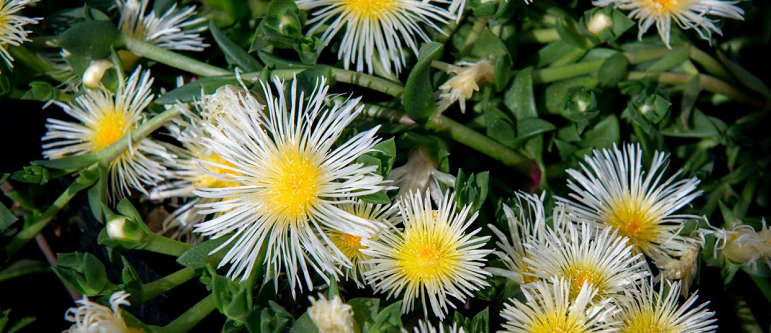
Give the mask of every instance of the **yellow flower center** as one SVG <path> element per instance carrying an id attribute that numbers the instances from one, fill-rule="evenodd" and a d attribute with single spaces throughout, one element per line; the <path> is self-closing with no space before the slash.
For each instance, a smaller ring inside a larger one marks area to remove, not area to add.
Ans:
<path id="1" fill-rule="evenodd" d="M 588 331 L 584 326 L 579 323 L 578 318 L 573 317 L 561 312 L 552 310 L 550 312 L 536 316 L 535 321 L 530 328 L 529 332 L 534 333 L 583 333 Z"/>
<path id="2" fill-rule="evenodd" d="M 643 313 L 638 313 L 624 321 L 620 332 L 625 333 L 673 333 L 674 331 L 670 328 L 663 325 L 656 317 L 652 310 L 643 309 Z"/>
<path id="3" fill-rule="evenodd" d="M 319 188 L 322 171 L 320 164 L 312 156 L 309 152 L 302 152 L 296 147 L 286 147 L 286 149 L 273 156 L 270 162 L 273 174 L 265 185 L 268 190 L 267 199 L 263 206 L 272 214 L 276 214 L 279 218 L 293 221 L 304 220 L 318 200 Z"/>
<path id="4" fill-rule="evenodd" d="M 433 283 L 452 274 L 460 266 L 458 245 L 449 227 L 444 225 L 437 225 L 431 221 L 419 221 L 416 226 L 406 230 L 404 243 L 397 248 L 396 255 L 399 265 L 412 283 Z M 436 219 L 436 215 L 431 218 Z"/>
<path id="5" fill-rule="evenodd" d="M 395 11 L 397 7 L 397 0 L 343 0 L 343 6 L 347 12 L 351 12 L 355 16 L 360 19 L 381 19 L 386 15 Z"/>
<path id="6" fill-rule="evenodd" d="M 660 14 L 671 13 L 679 11 L 684 8 L 690 7 L 691 0 L 645 0 L 641 2 L 641 7 L 646 7 L 651 10 Z"/>
<path id="7" fill-rule="evenodd" d="M 361 243 L 361 237 L 344 233 L 338 232 L 334 232 L 331 237 L 332 243 L 349 259 L 354 262 L 355 262 L 364 257 L 364 254 L 359 251 L 365 248 Z"/>
<path id="8" fill-rule="evenodd" d="M 202 173 L 193 180 L 193 185 L 197 187 L 212 188 L 218 188 L 236 186 L 241 185 L 237 182 L 231 182 L 218 179 L 206 173 Z M 231 167 L 235 167 L 233 164 L 225 160 L 219 155 L 213 153 L 207 157 L 199 156 L 199 159 L 206 161 L 220 164 Z M 237 174 L 237 173 L 229 169 L 224 168 L 207 164 L 202 165 L 210 172 L 222 175 L 230 174 L 233 175 Z"/>
<path id="9" fill-rule="evenodd" d="M 92 146 L 92 151 L 98 151 L 108 146 L 117 141 L 121 138 L 133 128 L 133 125 L 129 125 L 129 120 L 124 113 L 115 110 L 111 110 L 104 113 L 97 121 L 93 129 L 93 133 L 90 139 Z"/>
<path id="10" fill-rule="evenodd" d="M 645 251 L 656 238 L 659 234 L 659 214 L 651 210 L 650 204 L 646 202 L 635 199 L 628 195 L 621 200 L 611 203 L 610 209 L 606 214 L 605 219 L 606 223 L 618 231 L 619 236 L 628 237 L 630 244 L 634 245 L 636 249 Z"/>
<path id="11" fill-rule="evenodd" d="M 585 264 L 576 264 L 570 266 L 565 273 L 566 278 L 570 280 L 570 292 L 571 298 L 576 297 L 580 292 L 585 282 L 589 286 L 598 289 L 600 293 L 604 292 L 603 287 L 603 281 L 602 277 L 596 269 Z"/>

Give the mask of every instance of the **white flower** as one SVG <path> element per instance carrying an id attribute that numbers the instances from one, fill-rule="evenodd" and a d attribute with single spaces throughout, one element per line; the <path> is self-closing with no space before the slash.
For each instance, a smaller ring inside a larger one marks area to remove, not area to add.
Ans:
<path id="1" fill-rule="evenodd" d="M 472 97 L 474 92 L 479 91 L 479 84 L 493 80 L 495 76 L 495 68 L 489 60 L 484 59 L 474 63 L 462 61 L 458 63 L 458 66 L 450 65 L 449 73 L 457 74 L 438 88 L 441 90 L 440 96 L 439 107 L 440 112 L 445 110 L 454 103 L 459 101 L 461 110 L 465 114 L 466 107 L 465 102 Z"/>
<path id="2" fill-rule="evenodd" d="M 237 96 L 239 102 L 229 104 L 225 117 L 218 117 L 216 126 L 210 123 L 205 126 L 210 136 L 202 140 L 205 147 L 222 159 L 223 163 L 203 161 L 203 165 L 222 169 L 228 172 L 209 174 L 218 180 L 238 183 L 238 186 L 203 187 L 193 192 L 198 196 L 218 201 L 201 205 L 203 214 L 216 214 L 213 218 L 197 225 L 195 231 L 214 238 L 230 237 L 219 249 L 232 245 L 219 265 L 232 264 L 227 274 L 232 278 L 247 279 L 255 265 L 264 265 L 268 276 L 278 289 L 279 274 L 285 271 L 293 296 L 300 281 L 304 280 L 308 288 L 312 287 L 312 272 L 317 271 L 325 280 L 340 274 L 337 263 L 350 268 L 352 262 L 323 234 L 323 229 L 333 229 L 364 238 L 370 236 L 375 222 L 363 219 L 343 210 L 340 206 L 360 197 L 388 189 L 386 181 L 376 174 L 376 167 L 355 163 L 356 159 L 371 150 L 378 140 L 375 136 L 378 127 L 359 133 L 342 144 L 335 146 L 343 131 L 363 110 L 356 99 L 327 108 L 325 103 L 328 87 L 322 78 L 310 94 L 298 90 L 298 82 L 293 80 L 287 96 L 282 82 L 276 79 L 277 98 L 266 83 L 262 85 L 267 101 L 267 110 L 248 92 Z M 263 246 L 266 250 L 264 262 L 257 262 L 257 254 Z"/>
<path id="3" fill-rule="evenodd" d="M 498 239 L 496 246 L 501 250 L 493 252 L 505 265 L 507 269 L 488 267 L 487 270 L 496 275 L 508 278 L 520 285 L 525 285 L 537 281 L 537 277 L 527 274 L 533 272 L 524 260 L 528 256 L 528 252 L 524 245 L 526 241 L 533 239 L 540 242 L 545 242 L 546 230 L 546 219 L 543 201 L 545 192 L 540 197 L 534 194 L 528 194 L 517 191 L 515 211 L 510 207 L 504 204 L 502 208 L 507 219 L 510 238 L 492 224 L 487 225 Z"/>
<path id="4" fill-rule="evenodd" d="M 430 189 L 432 197 L 436 199 L 441 198 L 444 191 L 441 190 L 440 183 L 453 188 L 456 180 L 454 176 L 437 170 L 438 165 L 430 156 L 426 148 L 418 146 L 410 151 L 407 162 L 402 166 L 393 169 L 389 176 L 395 186 L 399 187 L 399 195 L 403 196 L 416 191 L 423 193 L 427 188 Z"/>
<path id="5" fill-rule="evenodd" d="M 124 321 L 120 311 L 120 306 L 127 306 L 131 304 L 126 300 L 129 296 L 126 292 L 120 291 L 111 295 L 110 300 L 111 308 L 92 302 L 85 296 L 80 300 L 75 302 L 80 306 L 68 309 L 64 316 L 67 321 L 74 323 L 66 332 L 73 333 L 142 333 L 140 329 L 128 327 Z"/>
<path id="6" fill-rule="evenodd" d="M 206 220 L 207 216 L 200 212 L 205 209 L 199 206 L 204 203 L 212 203 L 220 200 L 199 197 L 194 194 L 194 190 L 199 187 L 222 187 L 240 185 L 240 183 L 232 182 L 215 178 L 210 174 L 233 174 L 233 170 L 217 167 L 206 163 L 218 163 L 233 167 L 219 156 L 203 145 L 203 139 L 210 137 L 204 129 L 209 120 L 203 118 L 183 104 L 173 106 L 181 111 L 181 115 L 165 125 L 171 136 L 181 143 L 182 147 L 171 145 L 165 146 L 177 156 L 174 160 L 170 160 L 165 163 L 168 170 L 165 176 L 166 182 L 154 188 L 149 195 L 150 199 L 155 200 L 174 198 L 184 198 L 189 199 L 170 214 L 164 219 L 162 233 L 171 233 L 169 237 L 190 243 L 198 243 L 201 239 L 198 234 L 192 232 L 196 225 Z M 203 114 L 209 109 L 208 105 L 203 103 L 197 103 L 198 113 Z M 205 95 L 202 102 L 208 99 Z"/>
<path id="7" fill-rule="evenodd" d="M 365 262 L 372 257 L 362 252 L 368 247 L 364 244 L 368 241 L 377 241 L 381 233 L 386 231 L 391 228 L 395 228 L 395 216 L 398 212 L 395 206 L 379 205 L 365 203 L 361 201 L 344 204 L 339 207 L 348 213 L 369 221 L 373 221 L 374 228 L 369 237 L 364 237 L 349 234 L 344 231 L 331 229 L 325 230 L 325 234 L 329 237 L 333 245 L 349 259 L 352 265 L 350 268 L 341 267 L 340 263 L 338 266 L 344 270 L 346 278 L 351 278 L 360 287 L 365 286 L 362 282 L 364 277 L 365 272 L 371 269 L 372 265 Z"/>
<path id="8" fill-rule="evenodd" d="M 199 34 L 207 29 L 205 23 L 206 19 L 202 17 L 193 19 L 196 14 L 195 6 L 190 6 L 180 9 L 175 2 L 162 14 L 157 13 L 153 10 L 146 14 L 149 0 L 115 0 L 120 13 L 119 29 L 126 35 L 148 42 L 162 48 L 172 50 L 201 51 L 209 45 L 203 42 L 203 38 Z"/>
<path id="9" fill-rule="evenodd" d="M 61 51 L 56 53 L 40 53 L 37 55 L 53 69 L 47 73 L 45 73 L 54 78 L 62 83 L 56 87 L 67 93 L 77 92 L 82 84 L 82 77 L 76 74 L 73 68 L 69 65 L 65 59 L 72 55 L 65 49 L 61 49 Z"/>
<path id="10" fill-rule="evenodd" d="M 763 262 L 771 268 L 771 232 L 764 219 L 762 222 L 761 230 L 757 231 L 751 226 L 742 223 L 737 220 L 729 223 L 727 229 L 702 230 L 702 234 L 714 234 L 717 240 L 714 249 L 714 256 L 717 257 L 719 251 L 727 259 L 733 263 L 749 267 L 754 272 L 758 273 L 758 263 Z"/>
<path id="11" fill-rule="evenodd" d="M 153 81 L 148 70 L 143 71 L 139 67 L 125 82 L 121 82 L 115 94 L 102 90 L 87 90 L 72 102 L 62 103 L 57 101 L 53 102 L 78 121 L 78 123 L 49 118 L 46 126 L 48 131 L 42 140 L 51 142 L 43 144 L 44 157 L 53 159 L 99 151 L 111 145 L 136 129 L 145 121 L 143 111 L 154 98 L 150 90 Z M 169 159 L 173 158 L 162 145 L 147 137 L 135 142 L 130 142 L 128 149 L 112 161 L 109 166 L 111 191 L 113 199 L 117 199 L 130 192 L 129 188 L 133 188 L 145 194 L 144 185 L 153 185 L 162 180 L 165 167 L 155 159 Z"/>
<path id="12" fill-rule="evenodd" d="M 665 257 L 660 261 L 654 262 L 659 269 L 659 277 L 656 279 L 676 280 L 680 280 L 682 286 L 681 291 L 683 297 L 687 297 L 689 291 L 693 281 L 696 276 L 699 262 L 698 257 L 701 244 L 690 245 L 687 250 L 683 252 L 680 258 L 676 259 Z"/>
<path id="13" fill-rule="evenodd" d="M 649 275 L 646 264 L 641 254 L 634 255 L 631 246 L 627 244 L 628 239 L 624 237 L 617 237 L 617 232 L 608 227 L 601 230 L 592 227 L 587 223 L 580 225 L 580 232 L 574 224 L 567 224 L 566 230 L 549 230 L 544 242 L 537 242 L 533 241 L 525 243 L 525 247 L 530 255 L 524 259 L 534 273 L 530 274 L 543 279 L 564 279 L 570 283 L 570 296 L 578 295 L 584 284 L 588 285 L 601 297 L 608 297 L 621 294 L 627 289 L 641 282 L 643 278 Z"/>
<path id="14" fill-rule="evenodd" d="M 432 312 L 442 320 L 448 310 L 448 306 L 454 308 L 450 296 L 462 302 L 475 290 L 487 285 L 484 279 L 491 274 L 484 270 L 485 256 L 493 251 L 482 248 L 490 236 L 480 237 L 475 236 L 481 229 L 466 232 L 476 218 L 476 213 L 469 218 L 470 206 L 465 206 L 457 212 L 453 194 L 446 195 L 435 211 L 432 207 L 430 195 L 427 191 L 423 197 L 418 191 L 398 200 L 398 205 L 404 225 L 404 232 L 392 229 L 382 233 L 378 241 L 370 241 L 363 243 L 369 248 L 361 251 L 373 258 L 365 262 L 373 266 L 365 275 L 368 281 L 378 293 L 388 291 L 388 297 L 401 294 L 404 290 L 402 314 L 411 310 L 416 298 L 421 298 L 424 314 L 428 315 L 427 308 L 429 304 Z"/>
<path id="15" fill-rule="evenodd" d="M 430 322 L 422 320 L 419 320 L 417 325 L 414 328 L 414 333 L 465 333 L 465 331 L 461 326 L 460 328 L 456 322 L 450 327 L 446 331 L 444 326 L 440 323 L 438 329 L 432 326 Z M 402 333 L 408 333 L 410 332 L 402 327 Z"/>
<path id="16" fill-rule="evenodd" d="M 605 149 L 601 151 L 595 150 L 593 157 L 586 156 L 581 172 L 573 169 L 567 171 L 571 178 L 568 182 L 568 186 L 571 190 L 570 199 L 556 198 L 568 205 L 568 211 L 574 220 L 593 222 L 598 227 L 610 226 L 617 230 L 619 236 L 629 238 L 629 242 L 638 250 L 656 260 L 668 256 L 681 256 L 683 251 L 688 249 L 694 240 L 678 235 L 686 220 L 697 218 L 696 216 L 674 214 L 678 210 L 688 204 L 702 192 L 696 190 L 700 180 L 693 178 L 676 181 L 679 171 L 670 178 L 662 181 L 667 162 L 667 155 L 659 152 L 655 153 L 651 164 L 647 171 L 643 170 L 642 160 L 643 154 L 639 145 L 628 144 L 622 152 L 616 147 L 612 150 Z"/>
<path id="17" fill-rule="evenodd" d="M 710 0 L 592 0 L 595 6 L 606 6 L 613 5 L 616 9 L 631 10 L 628 17 L 639 20 L 639 39 L 655 24 L 664 43 L 670 48 L 670 32 L 673 21 L 685 30 L 694 29 L 704 39 L 710 39 L 713 31 L 722 35 L 722 31 L 708 15 L 710 15 L 743 20 L 744 10 L 735 5 L 736 1 Z"/>
<path id="18" fill-rule="evenodd" d="M 7 50 L 7 45 L 19 46 L 24 42 L 29 40 L 28 35 L 32 32 L 24 29 L 24 25 L 31 24 L 36 24 L 43 18 L 30 18 L 23 16 L 17 14 L 24 9 L 26 5 L 37 2 L 39 0 L 0 0 L 0 58 L 9 68 L 13 68 L 12 62 L 14 59 Z"/>
<path id="19" fill-rule="evenodd" d="M 502 333 L 564 332 L 577 333 L 608 333 L 617 331 L 617 322 L 611 319 L 616 309 L 606 302 L 598 306 L 593 306 L 593 300 L 598 292 L 585 283 L 575 297 L 570 297 L 570 283 L 564 280 L 555 280 L 552 284 L 542 281 L 535 282 L 521 289 L 527 301 L 524 303 L 514 298 L 511 299 L 511 304 L 506 304 L 501 316 L 507 321 L 503 325 L 504 330 L 497 332 Z"/>
<path id="20" fill-rule="evenodd" d="M 369 74 L 376 67 L 381 67 L 388 73 L 392 72 L 392 64 L 394 71 L 398 74 L 406 60 L 404 50 L 405 46 L 418 54 L 418 39 L 427 42 L 431 40 L 420 25 L 422 23 L 439 32 L 443 31 L 436 23 L 447 23 L 448 19 L 454 18 L 448 11 L 437 5 L 446 2 L 437 0 L 297 0 L 297 5 L 302 10 L 313 10 L 312 17 L 306 24 L 314 26 L 307 32 L 309 36 L 323 28 L 321 39 L 328 46 L 333 37 L 344 29 L 344 35 L 338 53 L 338 58 L 342 60 L 345 69 L 349 69 L 351 63 L 355 63 L 356 71 L 364 71 L 365 63 Z"/>
<path id="21" fill-rule="evenodd" d="M 319 298 L 315 300 L 312 296 L 309 299 L 312 305 L 307 310 L 310 317 L 318 329 L 319 333 L 354 333 L 354 326 L 353 311 L 351 306 L 343 302 L 339 295 L 329 300 L 323 294 L 319 294 Z"/>
<path id="22" fill-rule="evenodd" d="M 665 332 L 672 333 L 693 333 L 714 332 L 717 326 L 712 324 L 717 320 L 713 319 L 714 313 L 709 311 L 706 307 L 709 301 L 691 309 L 698 297 L 695 293 L 688 298 L 684 304 L 678 306 L 678 299 L 680 295 L 680 284 L 666 282 L 669 291 L 665 291 L 665 283 L 661 283 L 658 292 L 654 289 L 653 282 L 643 283 L 639 288 L 632 291 L 630 297 L 624 298 L 625 301 L 620 303 L 621 312 L 615 317 L 621 322 L 620 332 L 627 333 Z"/>

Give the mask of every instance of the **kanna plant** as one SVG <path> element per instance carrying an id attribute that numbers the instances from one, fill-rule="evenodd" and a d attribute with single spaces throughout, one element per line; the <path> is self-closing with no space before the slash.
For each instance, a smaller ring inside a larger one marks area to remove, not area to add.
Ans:
<path id="1" fill-rule="evenodd" d="M 44 1 L 0 0 L 0 138 L 8 150 L 0 162 L 0 245 L 0 332 L 35 331 L 102 332 L 468 332 L 758 332 L 770 326 L 767 310 L 771 301 L 771 233 L 767 227 L 771 141 L 765 128 L 771 99 L 763 57 L 771 40 L 771 6 L 761 1 L 688 0 L 470 1 L 356 0 L 189 0 Z"/>

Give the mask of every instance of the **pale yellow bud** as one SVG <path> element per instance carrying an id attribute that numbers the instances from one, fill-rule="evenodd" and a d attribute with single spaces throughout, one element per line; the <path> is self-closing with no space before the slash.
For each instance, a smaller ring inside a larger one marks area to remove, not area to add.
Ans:
<path id="1" fill-rule="evenodd" d="M 83 75 L 83 79 L 82 80 L 85 87 L 92 89 L 98 89 L 101 81 L 105 73 L 108 69 L 113 68 L 113 64 L 109 61 L 104 59 L 100 59 L 102 60 L 93 61 L 86 70 Z"/>

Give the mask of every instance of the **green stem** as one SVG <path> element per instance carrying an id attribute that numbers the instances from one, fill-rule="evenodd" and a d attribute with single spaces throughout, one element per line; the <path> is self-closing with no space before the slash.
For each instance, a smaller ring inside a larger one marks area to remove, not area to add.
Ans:
<path id="1" fill-rule="evenodd" d="M 624 54 L 630 64 L 634 65 L 653 60 L 657 59 L 662 57 L 670 52 L 677 50 L 677 48 L 673 49 L 664 47 L 660 48 L 648 48 L 644 49 L 625 52 Z"/>
<path id="2" fill-rule="evenodd" d="M 523 174 L 530 176 L 531 170 L 535 164 L 522 155 L 495 141 L 490 138 L 471 129 L 445 116 L 437 114 L 426 123 L 426 127 L 435 131 L 447 133 L 456 141 L 493 158 L 515 169 Z"/>
<path id="3" fill-rule="evenodd" d="M 171 108 L 155 116 L 141 125 L 134 131 L 107 147 L 95 153 L 103 163 L 109 163 L 122 154 L 129 147 L 129 139 L 133 142 L 138 142 L 147 136 L 181 113 L 177 108 Z"/>
<path id="4" fill-rule="evenodd" d="M 488 23 L 488 19 L 484 18 L 477 18 L 475 21 L 473 26 L 466 39 L 465 44 L 462 49 L 462 54 L 466 54 L 469 49 L 478 38 L 479 36 L 484 30 Z"/>
<path id="5" fill-rule="evenodd" d="M 404 91 L 404 87 L 401 85 L 392 81 L 365 74 L 360 72 L 353 71 L 335 68 L 331 69 L 333 77 L 337 81 L 356 85 L 367 88 L 387 94 L 398 98 Z"/>
<path id="6" fill-rule="evenodd" d="M 213 294 L 210 294 L 185 312 L 173 321 L 159 330 L 161 333 L 174 333 L 187 332 L 212 312 L 216 309 L 216 307 Z"/>
<path id="7" fill-rule="evenodd" d="M 126 48 L 130 51 L 140 56 L 160 62 L 169 66 L 202 76 L 211 76 L 230 75 L 231 71 L 214 66 L 208 64 L 172 51 L 167 50 L 129 36 L 123 35 Z"/>
<path id="8" fill-rule="evenodd" d="M 606 59 L 599 59 L 597 60 L 587 61 L 558 67 L 548 68 L 537 70 L 533 72 L 533 77 L 534 83 L 546 83 L 553 82 L 569 78 L 585 75 L 599 70 L 605 60 Z"/>
<path id="9" fill-rule="evenodd" d="M 726 71 L 722 64 L 717 60 L 701 50 L 696 47 L 691 46 L 689 56 L 692 60 L 699 64 L 709 73 L 713 75 L 725 78 L 729 78 L 731 77 Z"/>
<path id="10" fill-rule="evenodd" d="M 392 123 L 396 123 L 406 125 L 413 125 L 417 123 L 410 118 L 407 114 L 401 111 L 387 108 L 378 105 L 361 102 L 359 104 L 365 106 L 361 114 L 369 118 L 384 120 Z M 344 103 L 349 99 L 342 96 L 336 96 L 332 99 L 339 103 Z"/>
<path id="11" fill-rule="evenodd" d="M 150 233 L 146 236 L 150 237 L 145 244 L 140 248 L 143 250 L 174 256 L 178 256 L 194 246 L 190 244 L 178 241 L 152 233 Z"/>
<path id="12" fill-rule="evenodd" d="M 192 267 L 186 267 L 162 278 L 142 286 L 142 299 L 140 303 L 150 300 L 165 292 L 178 286 L 192 279 L 198 275 Z"/>
<path id="13" fill-rule="evenodd" d="M 710 92 L 724 95 L 735 101 L 746 104 L 759 107 L 764 107 L 765 103 L 761 100 L 747 94 L 727 83 L 712 76 L 702 74 L 698 76 L 701 88 Z M 628 80 L 637 80 L 648 77 L 661 83 L 674 84 L 686 84 L 694 77 L 690 74 L 683 73 L 655 72 L 629 72 L 628 76 Z"/>
<path id="14" fill-rule="evenodd" d="M 24 227 L 3 249 L 4 259 L 10 258 L 14 254 L 30 241 L 50 223 L 53 219 L 68 203 L 77 193 L 89 187 L 96 181 L 97 177 L 91 177 L 92 173 L 88 172 L 84 172 L 58 197 L 50 207 L 48 207 L 42 215 Z"/>
<path id="15" fill-rule="evenodd" d="M 44 73 L 48 73 L 56 70 L 51 64 L 47 62 L 42 59 L 36 54 L 21 45 L 17 46 L 9 45 L 8 50 L 14 59 L 23 63 L 29 67 L 36 69 Z"/>
<path id="16" fill-rule="evenodd" d="M 535 44 L 546 44 L 557 41 L 561 39 L 556 29 L 552 28 L 548 28 L 544 29 L 535 29 L 522 33 L 518 35 L 518 40 L 520 43 Z"/>

